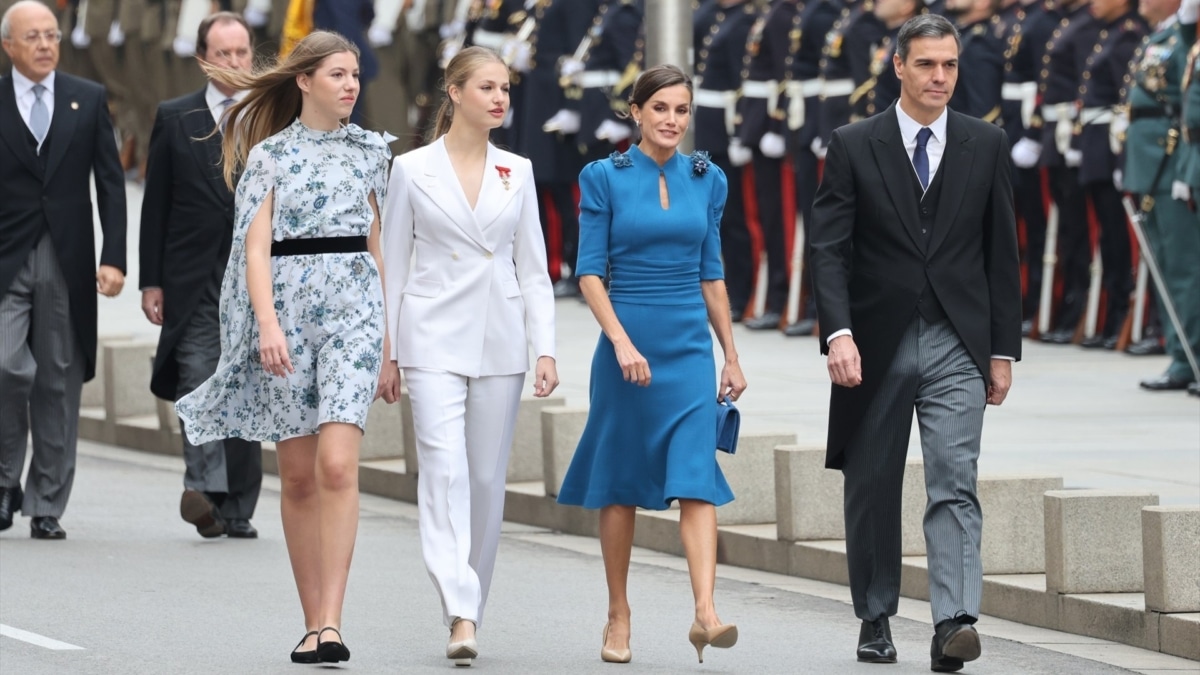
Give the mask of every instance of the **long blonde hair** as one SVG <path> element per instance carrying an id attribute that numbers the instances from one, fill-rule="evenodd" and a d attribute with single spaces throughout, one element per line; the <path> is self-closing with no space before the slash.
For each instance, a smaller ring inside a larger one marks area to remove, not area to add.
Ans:
<path id="1" fill-rule="evenodd" d="M 273 66 L 251 73 L 221 68 L 202 62 L 202 66 L 210 78 L 228 87 L 249 92 L 242 101 L 231 106 L 223 118 L 228 121 L 222 143 L 223 176 L 228 187 L 233 190 L 235 177 L 243 169 L 250 149 L 265 139 L 283 130 L 299 116 L 302 108 L 302 93 L 295 79 L 300 75 L 314 73 L 325 59 L 334 54 L 350 52 L 359 57 L 359 49 L 345 37 L 333 32 L 319 31 L 309 34 L 298 42 L 289 54 Z M 344 124 L 349 122 L 347 118 L 340 121 Z"/>
<path id="2" fill-rule="evenodd" d="M 454 105 L 448 91 L 451 86 L 461 89 L 465 88 L 466 82 L 477 69 L 488 62 L 495 62 L 507 66 L 498 53 L 485 47 L 472 46 L 458 51 L 446 66 L 441 88 L 443 99 L 436 116 L 436 123 L 430 140 L 435 140 L 449 131 L 453 120 Z"/>

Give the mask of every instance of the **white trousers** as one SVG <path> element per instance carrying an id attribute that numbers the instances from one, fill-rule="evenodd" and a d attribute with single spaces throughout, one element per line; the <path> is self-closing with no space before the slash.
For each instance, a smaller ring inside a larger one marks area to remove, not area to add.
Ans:
<path id="1" fill-rule="evenodd" d="M 524 374 L 471 378 L 442 371 L 406 368 L 404 374 L 412 407 L 418 455 L 418 496 L 419 526 L 425 566 L 441 597 L 446 625 L 459 617 L 480 625 L 494 568 L 503 515 L 507 467 L 523 384 Z"/>

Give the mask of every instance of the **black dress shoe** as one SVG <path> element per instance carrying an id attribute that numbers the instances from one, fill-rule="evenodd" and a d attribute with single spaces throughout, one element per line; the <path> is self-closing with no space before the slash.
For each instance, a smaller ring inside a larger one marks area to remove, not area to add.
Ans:
<path id="1" fill-rule="evenodd" d="M 217 508 L 205 493 L 196 490 L 186 489 L 181 498 L 180 511 L 182 518 L 196 527 L 197 532 L 204 538 L 213 538 L 218 537 L 225 533 L 226 525 Z"/>
<path id="2" fill-rule="evenodd" d="M 1069 344 L 1074 338 L 1074 329 L 1057 329 L 1044 334 L 1040 338 L 1042 342 L 1053 344 Z"/>
<path id="3" fill-rule="evenodd" d="M 560 280 L 553 285 L 553 293 L 555 298 L 575 297 L 581 295 L 578 282 L 575 278 L 565 278 Z"/>
<path id="4" fill-rule="evenodd" d="M 1192 396 L 1200 397 L 1200 382 L 1194 382 L 1188 385 L 1187 390 L 1188 394 Z"/>
<path id="5" fill-rule="evenodd" d="M 743 322 L 746 328 L 752 330 L 775 330 L 779 328 L 782 317 L 779 312 L 767 311 L 763 315 Z"/>
<path id="6" fill-rule="evenodd" d="M 817 324 L 815 319 L 808 318 L 801 319 L 785 327 L 784 331 L 784 335 L 789 337 L 804 336 L 812 336 Z"/>
<path id="7" fill-rule="evenodd" d="M 1125 352 L 1130 355 L 1137 356 L 1160 355 L 1165 354 L 1165 348 L 1158 337 L 1147 337 L 1126 347 Z"/>
<path id="8" fill-rule="evenodd" d="M 319 662 L 318 653 L 316 648 L 306 651 L 299 651 L 300 648 L 310 636 L 318 635 L 317 631 L 310 631 L 304 635 L 301 640 L 290 654 L 291 662 L 303 664 L 314 664 Z"/>
<path id="9" fill-rule="evenodd" d="M 56 517 L 50 516 L 41 516 L 39 517 L 33 517 L 31 523 L 31 537 L 35 539 L 61 540 L 66 538 L 66 532 L 60 525 Z"/>
<path id="10" fill-rule="evenodd" d="M 964 668 L 964 663 L 979 658 L 981 651 L 980 638 L 974 627 L 964 620 L 948 619 L 937 624 L 931 646 L 931 670 L 935 672 L 956 672 Z"/>
<path id="11" fill-rule="evenodd" d="M 1031 319 L 1024 319 L 1021 324 L 1021 333 L 1022 337 L 1028 337 L 1032 334 L 1035 324 L 1035 322 Z"/>
<path id="12" fill-rule="evenodd" d="M 226 529 L 226 535 L 230 538 L 256 539 L 258 536 L 258 532 L 250 523 L 248 519 L 231 519 L 227 520 Z"/>
<path id="13" fill-rule="evenodd" d="M 7 488 L 0 488 L 0 531 L 6 530 L 12 526 L 15 514 L 21 509 L 23 498 L 22 488 L 18 485 Z"/>
<path id="14" fill-rule="evenodd" d="M 738 323 L 742 322 L 745 312 L 745 308 L 731 307 L 731 321 L 734 323 Z"/>
<path id="15" fill-rule="evenodd" d="M 1119 340 L 1118 336 L 1112 335 L 1104 339 L 1103 345 L 1103 349 L 1113 351 L 1111 350 L 1115 350 Z"/>
<path id="16" fill-rule="evenodd" d="M 334 663 L 350 660 L 350 651 L 342 642 L 320 641 L 320 634 L 329 631 L 334 632 L 341 640 L 341 634 L 336 628 L 330 627 L 326 627 L 321 629 L 318 635 L 318 642 L 316 652 L 319 662 Z"/>
<path id="17" fill-rule="evenodd" d="M 1179 391 L 1186 390 L 1191 383 L 1187 380 L 1177 379 L 1172 377 L 1168 374 L 1164 374 L 1156 378 L 1149 380 L 1144 380 L 1140 382 L 1140 387 L 1150 391 Z"/>
<path id="18" fill-rule="evenodd" d="M 889 621 L 887 617 L 881 617 L 872 621 L 863 621 L 860 628 L 859 642 L 857 650 L 857 660 L 861 662 L 874 663 L 895 663 L 897 659 L 897 654 L 891 634 Z"/>

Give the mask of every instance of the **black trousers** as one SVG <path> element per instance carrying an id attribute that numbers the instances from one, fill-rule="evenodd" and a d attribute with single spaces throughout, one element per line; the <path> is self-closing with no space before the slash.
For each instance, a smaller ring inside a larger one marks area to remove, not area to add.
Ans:
<path id="1" fill-rule="evenodd" d="M 559 216 L 561 243 L 561 260 L 571 267 L 571 278 L 577 263 L 579 232 L 578 212 L 573 190 L 573 183 L 555 182 L 553 183 L 539 183 L 537 187 L 539 215 L 543 228 L 543 233 L 547 250 L 551 251 L 548 228 L 549 221 L 546 203 L 542 196 L 548 194 Z"/>
<path id="2" fill-rule="evenodd" d="M 819 160 L 808 147 L 794 147 L 791 153 L 792 157 L 796 199 L 796 209 L 802 215 L 805 232 L 805 242 L 812 220 L 812 208 L 819 179 Z M 811 275 L 809 270 L 807 245 L 802 253 L 804 257 L 802 287 L 802 295 L 808 297 L 808 302 L 804 304 L 802 318 L 816 319 L 816 304 L 812 292 Z"/>
<path id="3" fill-rule="evenodd" d="M 1035 317 L 1038 311 L 1043 275 L 1043 262 L 1047 221 L 1044 197 L 1044 191 L 1039 168 L 1022 169 L 1017 167 L 1014 171 L 1014 198 L 1016 209 L 1025 224 L 1025 242 L 1024 259 L 1027 269 L 1027 286 L 1023 304 L 1023 317 L 1029 319 Z"/>
<path id="4" fill-rule="evenodd" d="M 781 181 L 783 160 L 766 156 L 756 151 L 752 161 L 758 217 L 762 231 L 764 251 L 768 265 L 768 281 L 766 295 L 765 311 L 783 313 L 786 308 L 788 292 L 788 259 L 786 248 L 785 228 Z"/>
<path id="5" fill-rule="evenodd" d="M 711 160 L 725 173 L 728 184 L 728 194 L 721 225 L 721 238 L 725 280 L 732 312 L 738 316 L 745 310 L 753 289 L 753 276 L 751 242 L 745 218 L 744 196 L 742 188 L 743 172 L 740 167 L 734 167 L 725 152 L 711 154 Z"/>
<path id="6" fill-rule="evenodd" d="M 1063 294 L 1053 326 L 1057 330 L 1073 330 L 1078 324 L 1086 307 L 1091 256 L 1088 233 L 1087 195 L 1078 178 L 1078 169 L 1064 166 L 1049 168 L 1049 181 L 1051 193 L 1058 210 L 1057 255 L 1063 283 Z"/>
<path id="7" fill-rule="evenodd" d="M 1087 184 L 1086 191 L 1092 202 L 1100 228 L 1100 252 L 1103 270 L 1102 283 L 1107 295 L 1103 333 L 1105 337 L 1116 336 L 1121 329 L 1129 310 L 1130 298 L 1134 285 L 1131 240 L 1120 193 L 1110 181 L 1100 181 Z"/>

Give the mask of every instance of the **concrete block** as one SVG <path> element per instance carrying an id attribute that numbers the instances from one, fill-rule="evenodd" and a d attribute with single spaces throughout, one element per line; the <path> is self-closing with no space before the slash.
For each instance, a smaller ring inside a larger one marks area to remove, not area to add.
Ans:
<path id="1" fill-rule="evenodd" d="M 156 348 L 156 343 L 140 341 L 114 342 L 103 345 L 104 359 L 104 403 L 107 422 L 113 423 L 120 418 L 125 417 L 156 414 L 155 398 L 149 391 L 151 372 L 151 359 Z"/>
<path id="2" fill-rule="evenodd" d="M 983 591 L 981 601 L 981 609 L 984 614 L 1054 630 L 1058 625 L 1058 595 L 1045 592 L 1045 574 L 1018 574 L 1016 575 L 986 575 L 983 579 Z"/>
<path id="3" fill-rule="evenodd" d="M 1188 614 L 1161 614 L 1159 618 L 1159 634 L 1160 650 L 1165 653 L 1194 660 L 1200 661 L 1200 613 L 1190 613 Z"/>
<path id="4" fill-rule="evenodd" d="M 721 527 L 718 533 L 718 563 L 731 565 L 778 574 L 787 574 L 790 567 L 790 551 L 792 543 L 778 540 L 776 527 L 772 524 Z"/>
<path id="5" fill-rule="evenodd" d="M 369 410 L 363 439 L 360 451 L 360 459 L 366 460 L 404 457 L 403 433 L 400 407 L 394 404 L 388 404 L 381 398 L 374 401 Z"/>
<path id="6" fill-rule="evenodd" d="M 1059 625 L 1056 629 L 1065 632 L 1119 642 L 1150 650 L 1157 651 L 1159 647 L 1158 624 L 1159 614 L 1146 611 L 1142 593 L 1085 593 L 1057 595 L 1059 610 Z"/>
<path id="7" fill-rule="evenodd" d="M 157 416 L 160 429 L 171 432 L 181 432 L 181 425 L 178 417 L 175 411 L 174 402 L 162 399 L 155 399 Z"/>
<path id="8" fill-rule="evenodd" d="M 782 541 L 845 539 L 844 506 L 844 484 L 842 472 L 824 468 L 826 450 L 821 447 L 787 445 L 776 447 L 774 453 L 777 536 Z"/>
<path id="9" fill-rule="evenodd" d="M 1141 531 L 1141 511 L 1143 507 L 1158 505 L 1158 496 L 1149 492 L 1097 490 L 1060 490 L 1047 492 L 1044 498 L 1045 547 L 1047 590 L 1052 593 L 1108 593 L 1141 592 L 1144 588 Z"/>
<path id="10" fill-rule="evenodd" d="M 1185 506 L 1156 506 L 1143 508 L 1141 514 L 1142 549 L 1144 576 L 1145 603 L 1148 610 L 1166 613 L 1179 612 L 1200 612 L 1200 506 L 1189 505 Z"/>
<path id="11" fill-rule="evenodd" d="M 543 434 L 541 416 L 541 411 L 548 407 L 559 407 L 565 405 L 565 398 L 552 396 L 545 398 L 524 397 L 520 402 L 517 417 L 511 453 L 507 469 L 507 482 L 515 482 L 544 481 L 543 464 Z"/>
<path id="12" fill-rule="evenodd" d="M 927 503 L 923 464 L 921 459 L 907 459 L 902 487 L 901 516 L 901 551 L 903 556 L 926 556 L 926 549 L 923 528 L 923 520 Z"/>
<path id="13" fill-rule="evenodd" d="M 1063 478 L 1058 476 L 981 476 L 978 481 L 978 496 L 983 516 L 982 547 L 983 574 L 1017 574 L 1040 573 L 1045 572 L 1045 538 L 1038 535 L 1044 526 L 1044 495 L 1047 491 L 1063 489 Z"/>
<path id="14" fill-rule="evenodd" d="M 132 335 L 109 335 L 99 336 L 98 341 L 97 358 L 95 378 L 83 384 L 81 404 L 81 408 L 103 408 L 105 404 L 104 376 L 105 352 L 103 348 L 106 344 L 130 342 Z M 148 390 L 149 384 L 148 379 L 146 385 Z"/>
<path id="15" fill-rule="evenodd" d="M 556 498 L 587 421 L 588 411 L 587 407 L 576 407 L 557 406 L 541 408 L 543 467 L 543 477 L 545 493 Z"/>
<path id="16" fill-rule="evenodd" d="M 774 449 L 778 446 L 796 444 L 795 435 L 779 434 L 757 434 L 743 433 L 739 439 L 736 456 L 714 450 L 718 458 L 718 462 L 735 496 L 734 501 L 717 509 L 718 525 L 741 525 L 774 522 L 776 518 L 775 473 Z"/>

